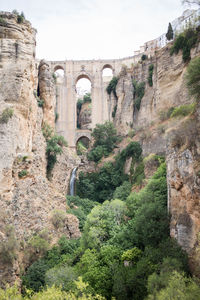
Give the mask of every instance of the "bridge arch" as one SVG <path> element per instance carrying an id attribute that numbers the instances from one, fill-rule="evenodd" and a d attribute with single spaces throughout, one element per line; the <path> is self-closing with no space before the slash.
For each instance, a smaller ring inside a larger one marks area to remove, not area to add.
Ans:
<path id="1" fill-rule="evenodd" d="M 104 66 L 103 64 L 102 70 L 103 72 L 103 70 L 109 68 L 107 69 L 111 69 L 114 73 L 114 69 L 112 65 L 110 64 L 105 64 Z"/>
<path id="2" fill-rule="evenodd" d="M 81 135 L 83 136 L 79 137 L 76 143 L 76 151 L 78 155 L 85 155 L 87 152 L 90 146 L 90 139 L 85 135 Z"/>
<path id="3" fill-rule="evenodd" d="M 87 138 L 90 142 L 91 140 L 91 131 L 89 130 L 76 130 L 75 144 L 77 144 L 80 139 L 83 138 Z"/>
<path id="4" fill-rule="evenodd" d="M 65 71 L 63 66 L 61 65 L 57 65 L 55 66 L 54 67 L 54 72 L 55 72 L 60 69 L 61 70 Z"/>
<path id="5" fill-rule="evenodd" d="M 114 73 L 114 69 L 111 64 L 105 64 L 102 69 L 102 77 L 109 77 L 109 78 L 113 77 Z"/>
<path id="6" fill-rule="evenodd" d="M 82 79 L 88 79 L 91 83 L 91 87 L 93 85 L 93 81 L 92 76 L 88 73 L 84 72 L 86 73 L 79 74 L 76 78 L 75 81 L 75 86 L 79 80 Z"/>

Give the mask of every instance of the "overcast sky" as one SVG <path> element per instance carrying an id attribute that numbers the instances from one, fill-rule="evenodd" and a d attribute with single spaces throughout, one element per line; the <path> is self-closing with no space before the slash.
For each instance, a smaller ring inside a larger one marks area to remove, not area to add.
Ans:
<path id="1" fill-rule="evenodd" d="M 11 11 L 16 8 L 19 12 L 23 11 L 27 19 L 31 22 L 33 27 L 37 29 L 37 58 L 44 58 L 48 60 L 83 59 L 114 58 L 118 58 L 133 55 L 134 50 L 138 49 L 140 45 L 149 40 L 153 39 L 166 32 L 169 22 L 181 15 L 186 8 L 181 5 L 181 0 L 47 0 L 0 0 L 0 9 L 4 11 Z"/>

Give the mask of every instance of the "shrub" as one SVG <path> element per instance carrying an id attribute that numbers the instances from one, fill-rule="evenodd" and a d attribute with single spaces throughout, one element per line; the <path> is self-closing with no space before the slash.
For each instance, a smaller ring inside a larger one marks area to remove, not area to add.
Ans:
<path id="1" fill-rule="evenodd" d="M 169 119 L 174 109 L 174 107 L 170 107 L 167 111 L 165 110 L 163 110 L 159 112 L 159 116 L 161 121 L 165 121 L 165 120 Z"/>
<path id="2" fill-rule="evenodd" d="M 62 288 L 62 290 L 68 291 L 73 288 L 73 281 L 78 278 L 77 277 L 72 267 L 68 266 L 69 265 L 66 265 L 58 267 L 57 266 L 49 270 L 45 273 L 45 282 L 47 286 L 54 286 L 58 287 L 61 286 Z"/>
<path id="3" fill-rule="evenodd" d="M 52 218 L 51 219 L 52 223 L 56 229 L 63 228 L 64 226 L 66 215 L 64 211 L 60 210 L 54 210 L 52 214 Z"/>
<path id="4" fill-rule="evenodd" d="M 22 23 L 24 22 L 25 18 L 24 14 L 22 11 L 20 15 L 18 13 L 17 18 L 17 23 L 21 24 Z"/>
<path id="5" fill-rule="evenodd" d="M 115 97 L 116 98 L 117 98 L 116 89 L 116 88 L 119 78 L 115 77 L 113 77 L 106 89 L 106 90 L 109 95 L 113 92 L 113 93 Z"/>
<path id="6" fill-rule="evenodd" d="M 140 162 L 137 166 L 132 175 L 131 182 L 136 185 L 141 185 L 143 181 L 144 177 L 145 179 L 144 168 L 144 163 L 142 162 Z"/>
<path id="7" fill-rule="evenodd" d="M 135 265 L 139 259 L 140 259 L 142 255 L 142 251 L 136 247 L 133 248 L 128 250 L 127 250 L 124 252 L 123 253 L 121 257 L 122 261 L 126 261 L 125 260 L 133 262 Z"/>
<path id="8" fill-rule="evenodd" d="M 149 72 L 148 79 L 149 86 L 152 87 L 153 85 L 153 79 L 152 81 L 153 75 L 154 66 L 152 63 L 149 67 L 148 72 Z"/>
<path id="9" fill-rule="evenodd" d="M 117 108 L 117 103 L 114 107 L 112 114 L 112 116 L 114 119 L 116 114 Z"/>
<path id="10" fill-rule="evenodd" d="M 147 59 L 147 55 L 143 54 L 141 58 L 142 62 L 143 61 Z"/>
<path id="11" fill-rule="evenodd" d="M 128 135 L 131 139 L 132 138 L 135 136 L 135 130 L 134 129 L 130 129 L 128 133 Z"/>
<path id="12" fill-rule="evenodd" d="M 28 268 L 28 269 L 25 275 L 23 276 L 22 277 L 22 286 L 29 289 L 33 290 L 34 292 L 38 292 L 41 288 L 41 287 L 45 285 L 45 274 L 49 267 L 44 259 L 40 259 L 36 261 Z"/>
<path id="13" fill-rule="evenodd" d="M 198 38 L 198 31 L 194 29 L 190 28 L 186 30 L 184 30 L 186 31 L 178 35 L 170 51 L 171 56 L 172 55 L 175 54 L 173 53 L 178 54 L 179 50 L 182 50 L 182 57 L 184 62 L 188 62 L 186 61 L 190 60 L 190 52 L 192 48 L 196 45 Z"/>
<path id="14" fill-rule="evenodd" d="M 83 97 L 83 103 L 91 103 L 92 101 L 91 97 L 91 93 L 86 93 Z"/>
<path id="15" fill-rule="evenodd" d="M 0 123 L 3 124 L 7 124 L 10 118 L 12 118 L 14 111 L 12 108 L 8 108 L 4 109 L 0 117 Z"/>
<path id="16" fill-rule="evenodd" d="M 58 120 L 59 116 L 58 112 L 55 112 L 55 124 Z"/>
<path id="17" fill-rule="evenodd" d="M 133 96 L 135 101 L 133 102 L 135 102 L 135 106 L 138 110 L 140 109 L 141 101 L 145 93 L 145 83 L 143 82 L 137 82 L 137 81 L 133 79 L 132 83 L 134 88 Z"/>
<path id="18" fill-rule="evenodd" d="M 0 18 L 0 26 L 6 26 L 7 24 L 7 23 L 1 16 Z"/>
<path id="19" fill-rule="evenodd" d="M 50 242 L 50 237 L 47 231 L 45 229 L 37 234 L 34 235 L 29 239 L 25 248 L 27 263 L 33 263 L 39 257 L 40 257 L 44 256 L 49 249 L 50 247 L 49 240 Z"/>
<path id="20" fill-rule="evenodd" d="M 39 98 L 38 96 L 37 99 L 38 107 L 42 107 L 43 109 L 45 101 L 44 100 Z"/>
<path id="21" fill-rule="evenodd" d="M 87 151 L 87 147 L 80 141 L 77 143 L 77 155 L 84 155 Z"/>
<path id="22" fill-rule="evenodd" d="M 42 127 L 42 131 L 43 135 L 45 138 L 47 140 L 51 138 L 53 134 L 53 129 L 46 123 L 44 123 Z"/>
<path id="23" fill-rule="evenodd" d="M 179 127 L 172 131 L 169 135 L 169 139 L 172 147 L 179 147 L 179 148 L 184 145 L 185 150 L 187 148 L 192 149 L 196 142 L 196 138 L 198 134 L 198 132 L 196 124 L 196 120 L 192 118 L 189 118 L 182 122 Z"/>
<path id="24" fill-rule="evenodd" d="M 6 234 L 6 238 L 3 242 L 3 239 L 0 243 L 0 259 L 3 263 L 7 263 L 12 264 L 13 261 L 16 257 L 16 252 L 18 248 L 18 244 L 15 236 L 15 232 L 13 227 L 11 226 L 6 226 L 5 232 Z"/>
<path id="25" fill-rule="evenodd" d="M 23 178 L 23 177 L 27 176 L 28 172 L 27 170 L 21 170 L 18 174 L 19 178 Z"/>
<path id="26" fill-rule="evenodd" d="M 50 178 L 51 172 L 57 160 L 57 155 L 62 153 L 63 150 L 62 149 L 63 146 L 67 146 L 67 142 L 65 140 L 63 136 L 59 136 L 55 134 L 53 134 L 53 129 L 46 123 L 43 124 L 42 131 L 44 136 L 46 140 L 47 145 L 46 149 L 47 167 L 47 177 Z"/>
<path id="27" fill-rule="evenodd" d="M 198 101 L 200 98 L 200 57 L 196 57 L 198 58 L 194 58 L 190 63 L 187 69 L 186 76 L 186 81 L 189 92 L 191 96 L 194 96 Z"/>
<path id="28" fill-rule="evenodd" d="M 196 105 L 195 103 L 191 103 L 193 104 L 184 105 L 174 108 L 173 112 L 171 114 L 172 119 L 174 117 L 182 116 L 186 116 L 193 113 L 195 111 Z"/>

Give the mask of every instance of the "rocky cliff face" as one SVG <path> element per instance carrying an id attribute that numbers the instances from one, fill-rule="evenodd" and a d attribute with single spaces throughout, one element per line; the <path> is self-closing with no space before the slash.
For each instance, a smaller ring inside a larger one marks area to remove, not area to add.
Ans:
<path id="1" fill-rule="evenodd" d="M 87 103 L 83 103 L 78 117 L 78 122 L 80 126 L 80 129 L 90 129 L 91 127 L 91 121 L 92 123 L 91 117 L 91 113 L 92 107 L 91 109 L 92 103 L 85 102 Z"/>
<path id="2" fill-rule="evenodd" d="M 119 133 L 126 136 L 131 129 L 135 131 L 135 140 L 139 140 L 143 149 L 143 155 L 146 156 L 152 153 L 165 155 L 167 164 L 168 200 L 169 213 L 171 214 L 171 236 L 177 239 L 179 244 L 187 251 L 190 257 L 191 267 L 195 274 L 200 275 L 199 254 L 200 210 L 199 212 L 200 190 L 200 151 L 199 128 L 200 124 L 199 111 L 198 106 L 195 115 L 177 119 L 170 119 L 163 117 L 168 112 L 170 108 L 194 102 L 189 96 L 186 87 L 184 77 L 187 66 L 182 60 L 182 52 L 177 55 L 170 56 L 169 45 L 154 54 L 155 55 L 149 59 L 134 66 L 131 70 L 127 70 L 127 74 L 121 73 L 116 90 L 118 99 L 117 109 L 114 121 Z M 134 90 L 132 83 L 132 78 L 139 82 L 145 82 L 145 94 L 142 99 L 139 111 L 135 107 L 133 98 Z M 148 86 L 149 67 L 152 63 L 154 65 L 153 76 L 153 87 Z M 190 52 L 192 57 L 200 56 L 200 44 Z"/>
<path id="3" fill-rule="evenodd" d="M 175 132 L 173 132 L 173 136 L 168 145 L 167 150 L 167 166 L 168 196 L 168 205 L 171 216 L 171 236 L 176 238 L 178 242 L 189 254 L 191 258 L 191 268 L 194 273 L 199 276 L 200 267 L 199 258 L 199 243 L 200 221 L 200 151 L 200 137 L 199 133 L 200 127 L 200 107 L 198 106 L 195 115 L 191 118 L 187 118 L 178 125 Z"/>
<path id="4" fill-rule="evenodd" d="M 25 263 L 24 250 L 33 236 L 39 234 L 46 229 L 48 233 L 48 242 L 55 242 L 63 234 L 70 238 L 80 236 L 77 218 L 66 213 L 65 195 L 68 189 L 67 180 L 71 174 L 71 169 L 79 163 L 75 154 L 65 149 L 53 173 L 52 183 L 46 179 L 46 143 L 41 130 L 43 122 L 48 122 L 53 128 L 54 120 L 55 98 L 47 63 L 41 62 L 39 69 L 39 87 L 40 95 L 44 101 L 44 109 L 38 107 L 36 95 L 38 84 L 38 71 L 35 59 L 35 31 L 29 22 L 25 21 L 18 25 L 16 16 L 8 13 L 1 13 L 4 22 L 0 24 L 0 108 L 0 232 L 0 282 L 6 281 L 12 282 L 18 277 L 20 269 Z M 13 253 L 5 247 L 13 243 Z M 56 221 L 58 217 L 62 219 L 61 227 Z M 59 166 L 63 167 L 58 173 Z"/>

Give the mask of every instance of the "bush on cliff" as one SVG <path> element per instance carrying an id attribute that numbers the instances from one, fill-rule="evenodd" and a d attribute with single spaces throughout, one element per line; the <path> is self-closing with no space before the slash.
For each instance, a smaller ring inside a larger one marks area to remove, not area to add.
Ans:
<path id="1" fill-rule="evenodd" d="M 186 78 L 187 85 L 190 95 L 195 97 L 199 102 L 200 98 L 200 57 L 199 57 L 192 59 L 187 69 Z"/>
<path id="2" fill-rule="evenodd" d="M 1 114 L 0 119 L 0 123 L 3 124 L 7 124 L 10 118 L 12 118 L 13 114 L 14 114 L 14 110 L 11 108 L 6 108 L 6 110 L 5 108 Z"/>
<path id="3" fill-rule="evenodd" d="M 97 163 L 103 156 L 108 156 L 113 150 L 116 146 L 117 142 L 119 141 L 119 137 L 117 136 L 117 132 L 112 122 L 107 121 L 103 124 L 97 124 L 92 133 L 93 139 L 94 137 L 94 142 L 93 146 L 91 150 L 88 154 L 88 159 Z"/>
<path id="4" fill-rule="evenodd" d="M 191 59 L 190 54 L 190 52 L 193 47 L 195 47 L 196 44 L 198 40 L 198 32 L 197 30 L 192 28 L 189 28 L 182 33 L 181 33 L 177 36 L 171 49 L 170 52 L 171 55 L 176 54 L 178 54 L 179 51 L 182 50 L 182 57 L 184 62 L 186 62 Z"/>
<path id="5" fill-rule="evenodd" d="M 50 178 L 53 168 L 57 160 L 57 155 L 62 153 L 63 152 L 62 147 L 67 146 L 67 142 L 65 140 L 63 136 L 59 136 L 53 133 L 53 130 L 48 124 L 44 123 L 42 130 L 44 136 L 46 140 L 47 145 L 46 148 L 47 168 L 47 177 Z"/>
<path id="6" fill-rule="evenodd" d="M 119 78 L 117 77 L 113 77 L 111 81 L 109 83 L 106 89 L 106 90 L 109 95 L 113 92 L 114 95 L 117 100 L 116 88 Z"/>

